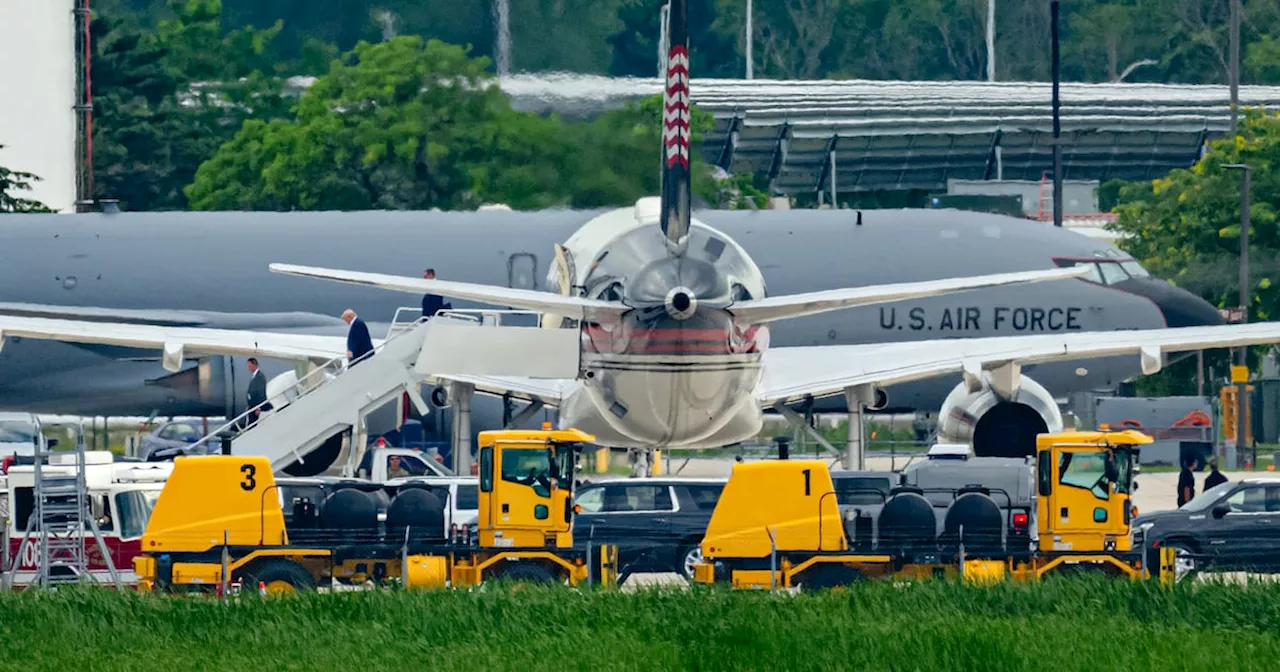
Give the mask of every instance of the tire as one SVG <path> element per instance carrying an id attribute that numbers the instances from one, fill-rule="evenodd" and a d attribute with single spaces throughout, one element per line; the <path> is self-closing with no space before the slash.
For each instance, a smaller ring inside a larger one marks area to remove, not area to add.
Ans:
<path id="1" fill-rule="evenodd" d="M 865 575 L 858 569 L 835 564 L 829 564 L 816 567 L 807 572 L 799 583 L 799 587 L 802 592 L 813 593 L 821 590 L 845 587 L 865 580 Z"/>
<path id="2" fill-rule="evenodd" d="M 694 565 L 702 562 L 702 556 L 700 544 L 683 546 L 678 552 L 675 568 L 677 572 L 689 580 L 693 580 L 694 576 Z"/>
<path id="3" fill-rule="evenodd" d="M 552 583 L 556 582 L 556 577 L 542 565 L 520 562 L 518 563 L 509 563 L 496 578 L 510 581 L 534 583 Z"/>
<path id="4" fill-rule="evenodd" d="M 257 592 L 259 582 L 265 584 L 268 594 L 286 594 L 313 591 L 316 586 L 313 578 L 304 568 L 293 562 L 281 559 L 269 559 L 252 565 L 241 577 L 244 591 Z"/>

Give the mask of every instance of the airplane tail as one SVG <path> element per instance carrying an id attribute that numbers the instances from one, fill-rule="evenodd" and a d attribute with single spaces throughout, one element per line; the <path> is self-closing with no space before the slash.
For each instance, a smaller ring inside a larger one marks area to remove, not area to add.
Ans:
<path id="1" fill-rule="evenodd" d="M 689 93 L 689 57 L 687 20 L 688 0 L 669 0 L 668 25 L 669 46 L 667 56 L 662 120 L 663 158 L 661 185 L 660 225 L 670 247 L 679 246 L 689 232 L 691 216 L 691 181 L 690 158 L 691 132 L 691 105 Z"/>

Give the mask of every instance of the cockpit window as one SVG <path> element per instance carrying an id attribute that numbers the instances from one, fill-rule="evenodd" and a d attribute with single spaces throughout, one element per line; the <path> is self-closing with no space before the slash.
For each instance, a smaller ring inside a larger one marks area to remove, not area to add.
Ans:
<path id="1" fill-rule="evenodd" d="M 1089 267 L 1089 273 L 1082 279 L 1099 284 L 1108 285 L 1115 285 L 1126 281 L 1132 278 L 1146 278 L 1151 276 L 1137 261 L 1130 259 L 1119 261 L 1107 259 L 1088 260 L 1084 259 L 1055 259 L 1056 265 L 1060 267 L 1085 266 Z"/>
<path id="2" fill-rule="evenodd" d="M 1104 284 L 1109 285 L 1113 285 L 1128 280 L 1129 276 L 1119 263 L 1113 262 L 1103 262 L 1098 264 L 1103 278 Z"/>
<path id="3" fill-rule="evenodd" d="M 1150 273 L 1143 268 L 1137 261 L 1132 260 L 1128 261 L 1120 262 L 1121 267 L 1132 277 L 1137 278 L 1141 278 L 1150 277 Z"/>

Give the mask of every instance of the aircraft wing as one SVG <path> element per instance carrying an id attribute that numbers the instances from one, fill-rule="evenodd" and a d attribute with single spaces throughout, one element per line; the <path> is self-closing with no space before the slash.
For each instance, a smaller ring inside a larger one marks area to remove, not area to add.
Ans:
<path id="1" fill-rule="evenodd" d="M 843 393 L 844 388 L 862 384 L 885 386 L 954 373 L 975 374 L 1009 363 L 1028 364 L 1131 354 L 1141 357 L 1143 373 L 1153 373 L 1161 368 L 1162 353 L 1276 343 L 1280 343 L 1280 321 L 1253 324 L 1022 336 L 940 340 L 841 346 L 780 347 L 767 350 L 763 357 L 761 378 L 755 392 L 762 407 Z"/>
<path id="2" fill-rule="evenodd" d="M 1087 267 L 1078 266 L 1058 269 L 1005 273 L 927 281 L 854 287 L 769 297 L 737 302 L 728 309 L 742 323 L 754 324 L 815 314 L 859 306 L 904 300 L 914 298 L 940 295 L 986 287 L 1078 278 L 1088 273 Z"/>
<path id="3" fill-rule="evenodd" d="M 160 350 L 165 368 L 173 372 L 179 371 L 185 358 L 212 355 L 252 356 L 293 361 L 307 361 L 322 364 L 346 353 L 346 337 L 278 333 L 246 330 L 211 329 L 154 325 L 109 323 L 0 315 L 0 349 L 5 338 L 26 338 Z M 478 392 L 495 396 L 507 396 L 524 401 L 540 401 L 549 406 L 558 405 L 569 381 L 520 377 L 442 374 L 427 377 L 429 382 L 453 381 L 473 384 Z M 382 343 L 380 339 L 374 339 L 375 348 Z"/>
<path id="4" fill-rule="evenodd" d="M 620 314 L 629 309 L 625 305 L 580 297 L 555 294 L 547 292 L 460 282 L 284 264 L 269 265 L 270 271 L 283 274 L 332 280 L 352 284 L 365 285 L 420 295 L 429 293 L 459 299 L 565 316 L 580 320 L 589 315 L 599 316 Z"/>
<path id="5" fill-rule="evenodd" d="M 27 338 L 161 350 L 163 366 L 172 373 L 180 370 L 184 359 L 193 356 L 220 354 L 324 363 L 346 353 L 346 341 L 344 337 L 185 327 L 81 321 L 0 315 L 0 346 L 8 338 Z"/>

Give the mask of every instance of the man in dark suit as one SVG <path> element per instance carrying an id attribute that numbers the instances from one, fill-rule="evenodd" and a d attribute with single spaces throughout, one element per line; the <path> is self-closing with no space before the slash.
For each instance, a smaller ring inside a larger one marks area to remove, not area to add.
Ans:
<path id="1" fill-rule="evenodd" d="M 422 316 L 425 318 L 432 318 L 438 311 L 451 309 L 451 303 L 447 302 L 441 297 L 437 295 L 428 293 L 422 298 Z M 424 279 L 436 279 L 434 268 L 429 268 L 424 271 L 423 276 Z"/>
<path id="2" fill-rule="evenodd" d="M 266 403 L 267 399 L 267 383 L 264 375 L 260 370 L 258 360 L 254 358 L 249 358 L 246 363 L 250 374 L 247 397 L 247 407 L 251 411 L 246 423 L 256 422 L 262 411 L 271 410 L 271 405 Z"/>
<path id="3" fill-rule="evenodd" d="M 368 329 L 363 320 L 361 320 L 353 310 L 348 309 L 343 313 L 342 318 L 350 327 L 347 338 L 347 356 L 349 363 L 353 363 L 373 351 L 373 345 Z"/>

